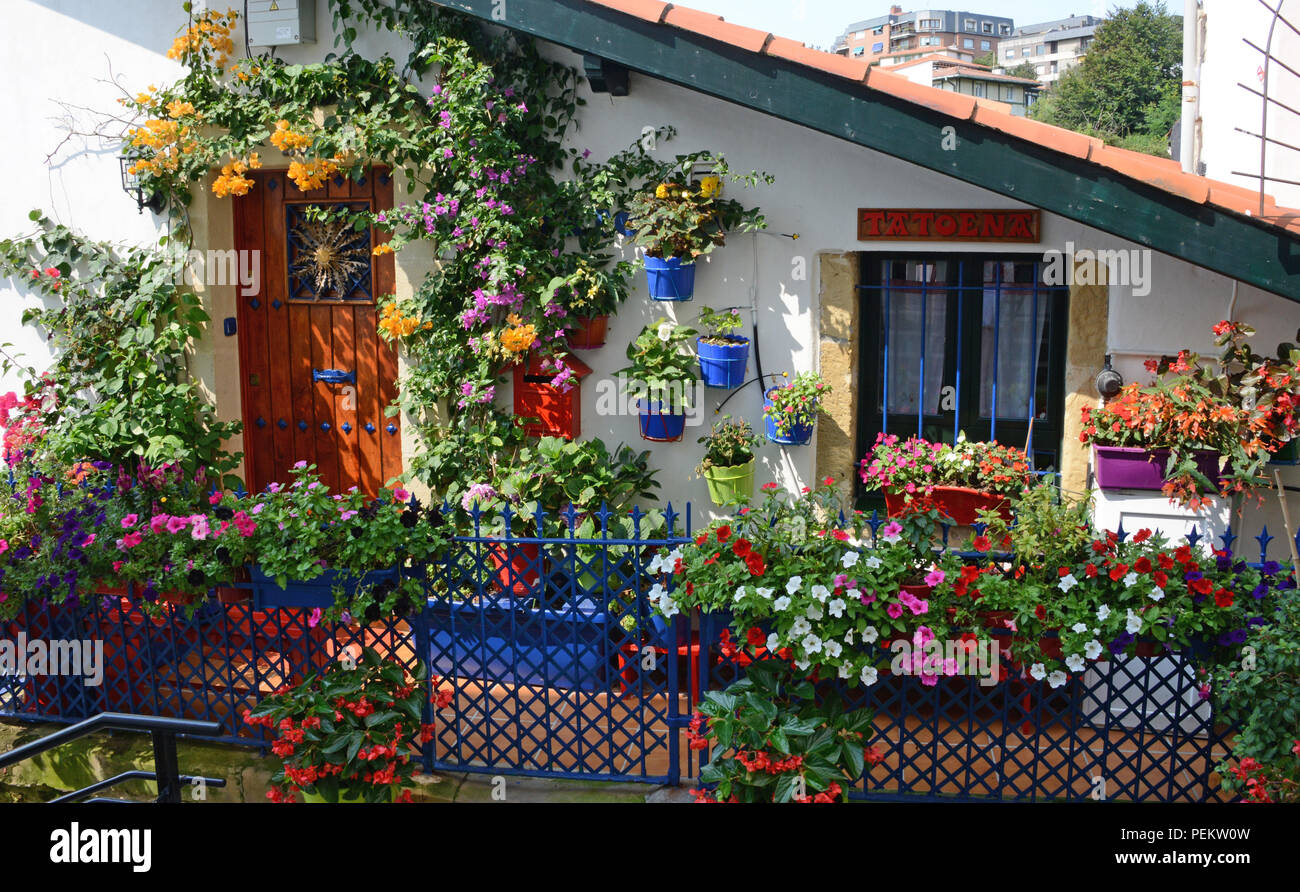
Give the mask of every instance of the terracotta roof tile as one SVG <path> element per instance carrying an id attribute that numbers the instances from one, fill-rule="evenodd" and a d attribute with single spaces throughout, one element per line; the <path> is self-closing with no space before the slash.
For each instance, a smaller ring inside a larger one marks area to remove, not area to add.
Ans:
<path id="1" fill-rule="evenodd" d="M 1258 209 L 1258 195 L 1241 187 L 1182 172 L 1179 162 L 1108 146 L 1098 139 L 1010 114 L 1003 104 L 917 84 L 900 75 L 845 56 L 812 49 L 799 42 L 726 22 L 720 17 L 680 5 L 652 0 L 585 0 L 644 20 L 680 28 L 751 52 L 762 53 L 864 84 L 869 88 L 956 118 L 973 122 L 1073 157 L 1081 158 L 1196 203 L 1209 202 L 1240 215 Z M 1277 208 L 1272 198 L 1266 199 L 1266 214 L 1258 218 L 1300 235 L 1300 210 Z"/>
<path id="2" fill-rule="evenodd" d="M 976 110 L 973 119 L 976 123 L 1078 158 L 1086 159 L 1093 146 L 1093 140 L 1085 135 L 1023 117 L 997 113 L 980 106 Z M 1094 141 L 1100 146 L 1100 140 Z"/>
<path id="3" fill-rule="evenodd" d="M 918 104 L 962 120 L 971 119 L 977 106 L 975 97 L 950 91 L 942 90 L 915 83 L 900 75 L 872 67 L 865 82 L 869 88 Z"/>
<path id="4" fill-rule="evenodd" d="M 681 6 L 671 6 L 663 21 L 668 25 L 701 34 L 755 53 L 761 52 L 772 37 L 771 33 L 726 22 L 722 17 Z"/>
<path id="5" fill-rule="evenodd" d="M 1138 180 L 1173 194 L 1179 195 L 1199 204 L 1205 202 L 1209 194 L 1209 181 L 1205 178 L 1183 172 L 1178 162 L 1104 145 L 1100 150 L 1092 154 L 1091 160 L 1122 175 Z"/>
<path id="6" fill-rule="evenodd" d="M 855 81 L 860 82 L 867 76 L 868 63 L 809 48 L 803 43 L 786 38 L 774 37 L 768 44 L 764 54 L 791 61 Z"/>
<path id="7" fill-rule="evenodd" d="M 671 8 L 673 4 L 656 0 L 590 0 L 600 5 L 652 22 L 661 22 L 666 12 Z"/>

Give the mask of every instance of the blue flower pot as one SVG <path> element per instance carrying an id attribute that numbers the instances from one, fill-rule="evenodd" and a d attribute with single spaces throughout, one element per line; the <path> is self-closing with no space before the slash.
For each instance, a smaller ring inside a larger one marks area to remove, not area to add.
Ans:
<path id="1" fill-rule="evenodd" d="M 693 262 L 683 263 L 681 258 L 658 258 L 646 256 L 645 265 L 648 280 L 649 292 L 652 299 L 662 301 L 687 301 L 693 298 L 695 267 Z"/>
<path id="2" fill-rule="evenodd" d="M 663 402 L 657 402 L 652 405 L 645 400 L 638 400 L 641 437 L 644 439 L 657 442 L 674 442 L 682 439 L 685 431 L 686 414 L 669 414 L 662 412 Z"/>
<path id="3" fill-rule="evenodd" d="M 342 584 L 345 599 L 349 601 L 358 589 L 398 578 L 399 571 L 397 567 L 367 572 L 359 578 L 336 570 L 327 570 L 316 578 L 306 581 L 287 580 L 284 589 L 279 586 L 274 577 L 267 576 L 256 564 L 249 568 L 253 594 L 253 609 L 288 608 L 328 608 L 334 604 L 333 587 Z"/>
<path id="4" fill-rule="evenodd" d="M 697 351 L 703 380 L 706 386 L 727 389 L 737 388 L 744 383 L 750 344 L 749 338 L 736 338 L 736 343 L 722 344 L 707 343 L 703 338 L 697 339 Z"/>
<path id="5" fill-rule="evenodd" d="M 783 435 L 778 434 L 776 421 L 765 413 L 772 404 L 770 398 L 765 395 L 765 412 L 764 419 L 766 436 L 769 441 L 784 445 L 807 445 L 811 439 L 814 427 L 812 423 L 796 423 Z"/>

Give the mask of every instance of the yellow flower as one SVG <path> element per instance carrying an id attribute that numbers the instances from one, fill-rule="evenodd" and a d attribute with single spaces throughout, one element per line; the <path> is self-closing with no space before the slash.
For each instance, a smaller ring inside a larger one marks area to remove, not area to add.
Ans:
<path id="1" fill-rule="evenodd" d="M 373 256 L 380 256 L 394 253 L 394 250 L 390 244 L 386 243 L 382 243 L 376 245 L 372 252 Z"/>
<path id="2" fill-rule="evenodd" d="M 669 197 L 670 191 L 668 184 L 662 183 L 657 186 L 655 196 L 660 199 L 666 199 Z"/>

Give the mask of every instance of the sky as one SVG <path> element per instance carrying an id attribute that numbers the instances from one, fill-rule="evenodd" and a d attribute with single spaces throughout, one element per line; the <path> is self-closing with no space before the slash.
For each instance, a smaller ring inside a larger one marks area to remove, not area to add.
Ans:
<path id="1" fill-rule="evenodd" d="M 941 0 L 926 0 L 921 4 L 899 0 L 685 0 L 684 5 L 723 16 L 727 21 L 758 28 L 801 41 L 811 46 L 828 48 L 850 23 L 885 14 L 894 3 L 909 11 L 920 8 L 954 9 L 1011 17 L 1017 25 L 1053 20 L 1076 14 L 1102 15 L 1113 7 L 1132 7 L 1137 0 Z"/>

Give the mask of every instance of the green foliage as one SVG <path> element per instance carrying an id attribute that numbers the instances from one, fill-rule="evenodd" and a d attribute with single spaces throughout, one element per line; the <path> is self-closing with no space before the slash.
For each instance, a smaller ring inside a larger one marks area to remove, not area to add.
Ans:
<path id="1" fill-rule="evenodd" d="M 420 661 L 413 675 L 396 661 L 385 661 L 373 650 L 365 647 L 358 660 L 340 659 L 292 688 L 264 699 L 255 709 L 244 713 L 246 723 L 273 731 L 275 739 L 270 749 L 282 760 L 283 767 L 272 779 L 275 786 L 269 796 L 273 801 L 293 801 L 297 792 L 314 794 L 333 804 L 345 797 L 371 803 L 387 803 L 410 795 L 398 793 L 411 785 L 411 779 L 419 763 L 419 753 L 412 741 L 418 736 L 423 743 L 430 739 L 429 727 L 421 724 L 427 668 Z"/>
<path id="2" fill-rule="evenodd" d="M 701 769 L 700 780 L 711 788 L 694 791 L 698 800 L 734 802 L 846 802 L 849 785 L 861 777 L 868 759 L 875 763 L 879 755 L 866 745 L 873 731 L 871 709 L 845 710 L 842 700 L 827 691 L 819 699 L 814 683 L 791 672 L 785 661 L 770 658 L 749 662 L 744 677 L 723 691 L 706 691 L 688 736 L 692 746 L 712 745 L 711 758 Z M 701 733 L 706 719 L 707 733 Z"/>
<path id="3" fill-rule="evenodd" d="M 680 396 L 689 405 L 694 383 L 698 377 L 698 364 L 694 356 L 684 351 L 697 335 L 696 330 L 675 323 L 664 317 L 647 325 L 636 339 L 628 345 L 626 355 L 630 364 L 615 374 L 625 377 L 638 396 L 648 395 L 651 400 L 666 400 L 679 394 L 673 392 L 674 387 L 680 388 Z"/>
<path id="4" fill-rule="evenodd" d="M 704 307 L 699 314 L 699 324 L 709 332 L 704 338 L 715 343 L 736 343 L 739 339 L 734 335 L 744 324 L 740 314 L 735 310 L 717 311 L 709 307 Z"/>
<path id="5" fill-rule="evenodd" d="M 697 469 L 697 473 L 702 474 L 712 467 L 730 468 L 744 465 L 755 459 L 755 451 L 765 442 L 764 438 L 754 432 L 748 422 L 731 420 L 730 416 L 725 416 L 714 424 L 709 435 L 699 438 L 698 442 L 706 445 L 705 455 Z"/>
<path id="6" fill-rule="evenodd" d="M 1082 63 L 1064 74 L 1053 89 L 1041 98 L 1032 115 L 1041 121 L 1103 138 L 1108 142 L 1168 157 L 1167 134 L 1180 113 L 1182 41 L 1182 16 L 1170 14 L 1163 0 L 1153 3 L 1144 0 L 1131 9 L 1117 9 L 1098 27 L 1094 41 Z"/>
<path id="7" fill-rule="evenodd" d="M 1013 521 L 1008 521 L 999 510 L 984 510 L 979 512 L 979 521 L 985 524 L 985 536 L 1000 550 L 1008 551 L 1017 565 L 1053 568 L 1075 564 L 1088 558 L 1094 538 L 1091 495 L 1066 493 L 1052 478 L 1044 477 L 1035 485 L 1021 489 L 1009 497 Z"/>
<path id="8" fill-rule="evenodd" d="M 1236 765 L 1225 763 L 1218 768 L 1225 787 L 1256 801 L 1300 801 L 1300 597 L 1293 588 L 1282 597 L 1270 622 L 1252 626 L 1240 661 L 1218 668 L 1214 686 L 1215 701 L 1224 720 L 1233 723 L 1237 732 L 1233 742 L 1232 757 Z"/>
<path id="9" fill-rule="evenodd" d="M 1005 70 L 1005 73 L 1010 76 L 1023 78 L 1036 81 L 1038 76 L 1037 67 L 1033 62 L 1025 61 Z"/>
<path id="10" fill-rule="evenodd" d="M 29 392 L 44 392 L 46 435 L 37 448 L 66 466 L 82 460 L 101 460 L 128 466 L 176 463 L 191 476 L 202 469 L 225 475 L 237 465 L 239 456 L 227 454 L 224 443 L 241 429 L 239 423 L 221 421 L 190 377 L 186 353 L 189 343 L 202 337 L 209 319 L 197 295 L 178 284 L 183 274 L 181 264 L 166 251 L 96 242 L 34 211 L 30 215 L 39 228 L 30 236 L 0 241 L 0 271 L 21 278 L 44 299 L 41 306 L 24 310 L 23 321 L 48 333 L 55 361 L 44 373 L 25 367 Z M 6 353 L 3 366 L 7 372 L 17 365 Z"/>
<path id="11" fill-rule="evenodd" d="M 792 380 L 786 380 L 783 384 L 769 389 L 763 417 L 774 420 L 778 435 L 787 436 L 798 426 L 807 426 L 815 424 L 823 399 L 830 395 L 832 387 L 823 380 L 819 373 L 811 371 L 800 373 Z"/>
<path id="12" fill-rule="evenodd" d="M 689 263 L 725 244 L 727 231 L 752 231 L 765 228 L 766 222 L 756 209 L 747 209 L 736 200 L 722 198 L 723 182 L 728 179 L 742 183 L 772 182 L 772 177 L 755 172 L 739 176 L 731 173 L 723 160 L 706 153 L 678 156 L 675 166 L 663 181 L 634 195 L 627 206 L 630 216 L 627 226 L 635 232 L 636 244 L 645 250 L 647 256 L 662 258 L 680 258 Z M 693 171 L 700 166 L 709 167 L 713 173 L 702 177 L 693 176 Z"/>

